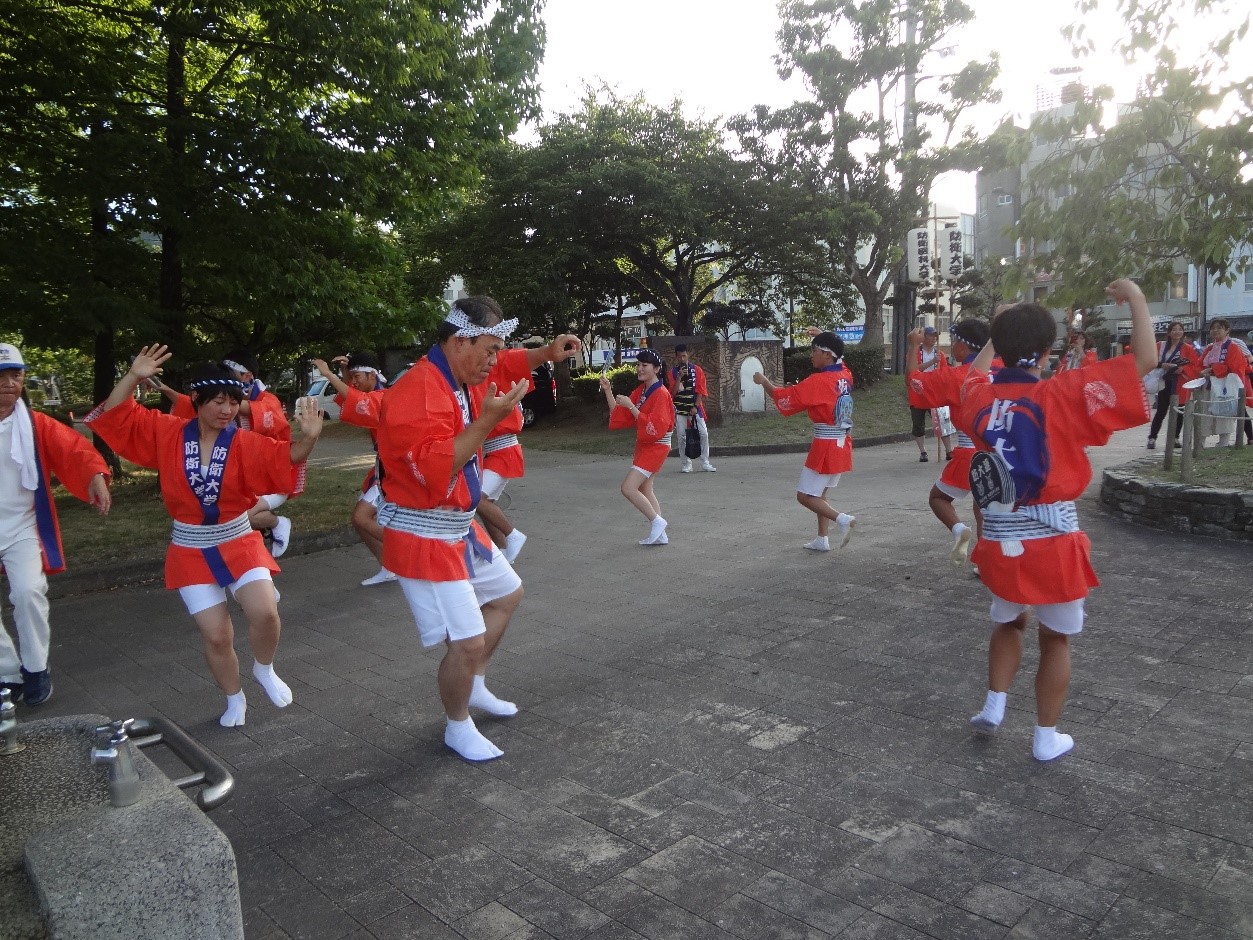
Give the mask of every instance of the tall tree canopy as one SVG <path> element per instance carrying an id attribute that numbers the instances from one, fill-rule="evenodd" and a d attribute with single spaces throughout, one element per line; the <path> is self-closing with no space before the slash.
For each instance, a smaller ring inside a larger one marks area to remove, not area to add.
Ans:
<path id="1" fill-rule="evenodd" d="M 537 0 L 414 0 L 402 4 L 349 0 L 334 4 L 228 0 L 211 4 L 8 0 L 0 24 L 0 141 L 6 157 L 0 176 L 0 286 L 7 298 L 2 323 L 49 341 L 74 342 L 96 335 L 98 356 L 117 330 L 140 330 L 171 342 L 187 356 L 202 342 L 246 342 L 260 351 L 288 351 L 319 340 L 384 342 L 408 336 L 422 319 L 406 289 L 406 260 L 395 233 L 408 221 L 432 213 L 447 193 L 473 183 L 481 150 L 507 137 L 536 107 L 535 74 L 543 39 Z"/>
<path id="2" fill-rule="evenodd" d="M 729 153 L 715 123 L 685 117 L 679 102 L 661 108 L 602 89 L 588 93 L 579 112 L 563 115 L 540 128 L 536 144 L 509 148 L 494 158 L 482 190 L 438 235 L 440 258 L 448 270 L 463 273 L 476 288 L 511 297 L 524 312 L 538 300 L 556 306 L 564 295 L 566 310 L 610 309 L 618 296 L 652 305 L 677 335 L 691 335 L 698 315 L 717 299 L 721 290 L 750 272 L 765 275 L 797 270 L 812 262 L 814 243 L 795 221 L 808 210 L 807 195 Z"/>
<path id="3" fill-rule="evenodd" d="M 1248 5 L 1214 0 L 1192 0 L 1182 5 L 1156 0 L 1116 0 L 1127 27 L 1114 43 L 1092 37 L 1080 22 L 1068 30 L 1078 56 L 1113 50 L 1144 70 L 1135 100 L 1113 107 L 1113 88 L 1091 88 L 1070 114 L 1044 114 L 1032 125 L 1032 138 L 1052 141 L 1052 152 L 1029 175 L 1020 226 L 1037 251 L 1032 263 L 1062 277 L 1059 302 L 1097 298 L 1112 272 L 1131 272 L 1143 279 L 1148 290 L 1163 287 L 1180 259 L 1199 265 L 1228 281 L 1251 263 L 1249 244 L 1253 221 L 1253 79 L 1236 46 L 1248 36 Z M 1213 23 L 1214 35 L 1206 50 L 1195 55 L 1178 53 L 1181 27 L 1187 20 Z M 1079 11 L 1087 13 L 1097 0 L 1084 0 Z M 1229 63 L 1239 63 L 1233 76 Z"/>
<path id="4" fill-rule="evenodd" d="M 844 274 L 860 293 L 866 316 L 864 345 L 883 345 L 882 307 L 901 259 L 905 231 L 926 214 L 931 184 L 941 172 L 977 167 L 979 150 L 973 131 L 958 131 L 963 113 L 974 104 L 999 99 L 991 86 L 999 70 L 995 56 L 988 62 L 971 62 L 952 74 L 921 76 L 927 55 L 941 48 L 952 31 L 972 18 L 972 10 L 959 0 L 782 0 L 777 63 L 782 78 L 800 74 L 812 98 L 775 111 L 762 106 L 732 122 L 744 147 L 764 165 L 778 165 L 800 179 L 827 208 L 818 236 L 828 252 L 827 264 Z M 918 76 L 918 97 L 912 114 L 897 122 L 908 75 Z"/>

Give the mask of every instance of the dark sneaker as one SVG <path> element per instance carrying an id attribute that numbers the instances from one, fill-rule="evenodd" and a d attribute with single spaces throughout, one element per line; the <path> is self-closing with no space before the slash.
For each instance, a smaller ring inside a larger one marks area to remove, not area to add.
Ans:
<path id="1" fill-rule="evenodd" d="M 928 462 L 930 457 L 924 452 L 920 453 L 919 462 Z"/>
<path id="2" fill-rule="evenodd" d="M 23 694 L 25 703 L 29 706 L 39 706 L 49 699 L 53 691 L 53 686 L 48 669 L 38 672 L 31 672 L 22 667 L 21 672 L 24 681 L 23 686 Z"/>
<path id="3" fill-rule="evenodd" d="M 23 683 L 7 682 L 1 682 L 0 688 L 9 690 L 10 694 L 10 700 L 15 704 L 23 700 L 24 687 Z"/>

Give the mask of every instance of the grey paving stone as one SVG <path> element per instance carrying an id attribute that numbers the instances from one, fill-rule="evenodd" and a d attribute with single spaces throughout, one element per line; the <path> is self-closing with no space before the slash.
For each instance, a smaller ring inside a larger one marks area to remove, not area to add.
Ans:
<path id="1" fill-rule="evenodd" d="M 696 914 L 704 914 L 762 876 L 764 868 L 740 856 L 708 843 L 695 836 L 689 836 L 622 873 L 624 877 L 640 885 L 649 891 Z"/>
<path id="2" fill-rule="evenodd" d="M 685 940 L 732 940 L 733 935 L 682 908 L 659 897 L 653 896 L 626 911 L 619 918 L 624 925 L 649 940 L 670 940 L 681 937 Z"/>
<path id="3" fill-rule="evenodd" d="M 1003 866 L 996 866 L 985 875 L 988 881 L 1047 904 L 1073 913 L 1091 921 L 1099 921 L 1118 898 L 1117 893 L 1080 880 L 1016 861 L 1012 861 Z"/>
<path id="4" fill-rule="evenodd" d="M 899 833 L 859 857 L 858 867 L 879 877 L 941 900 L 953 900 L 982 880 L 986 871 L 994 864 L 1001 862 L 1001 856 L 975 845 L 910 825 L 902 827 Z"/>
<path id="5" fill-rule="evenodd" d="M 428 861 L 426 857 L 358 811 L 354 812 L 274 843 L 274 849 L 316 887 L 332 898 L 341 899 L 358 894 L 388 878 L 393 878 Z"/>
<path id="6" fill-rule="evenodd" d="M 1007 935 L 1007 940 L 1051 940 L 1062 937 L 1084 940 L 1093 935 L 1095 924 L 1067 911 L 1036 903 Z"/>
<path id="7" fill-rule="evenodd" d="M 783 914 L 743 895 L 735 895 L 706 915 L 710 922 L 744 940 L 820 940 L 830 935 Z"/>
<path id="8" fill-rule="evenodd" d="M 941 940 L 999 940 L 1005 933 L 1004 925 L 904 887 L 897 887 L 874 907 L 875 912 Z"/>
<path id="9" fill-rule="evenodd" d="M 532 879 L 533 875 L 483 846 L 473 846 L 455 854 L 418 866 L 407 872 L 389 879 L 394 886 L 445 923 L 453 923 Z"/>
<path id="10" fill-rule="evenodd" d="M 1127 888 L 1126 896 L 1177 913 L 1197 922 L 1253 937 L 1253 896 L 1231 898 L 1199 887 L 1168 879 L 1146 872 L 1139 875 Z"/>
<path id="11" fill-rule="evenodd" d="M 412 940 L 417 937 L 426 940 L 458 940 L 462 936 L 440 921 L 429 912 L 416 904 L 411 904 L 370 924 L 368 928 L 369 935 L 380 940 Z"/>
<path id="12" fill-rule="evenodd" d="M 866 913 L 866 909 L 837 896 L 776 872 L 771 872 L 742 890 L 744 895 L 809 926 L 834 936 Z"/>
<path id="13" fill-rule="evenodd" d="M 606 915 L 573 896 L 540 879 L 536 879 L 504 896 L 500 903 L 523 918 L 528 923 L 540 928 L 559 940 L 577 940 L 605 925 L 609 919 Z"/>
<path id="14" fill-rule="evenodd" d="M 1032 899 L 994 884 L 985 882 L 976 885 L 967 892 L 956 902 L 958 906 L 988 920 L 1007 926 L 1014 926 L 1033 905 Z"/>
<path id="15" fill-rule="evenodd" d="M 359 925 L 340 908 L 319 892 L 307 890 L 298 890 L 284 894 L 265 904 L 262 908 L 286 934 L 295 940 L 339 940 L 355 931 Z"/>
<path id="16" fill-rule="evenodd" d="M 1128 814 L 1120 817 L 1096 837 L 1088 848 L 1089 852 L 1142 870 L 1156 872 L 1171 878 L 1193 884 L 1204 885 L 1213 877 L 1232 845 L 1222 840 L 1142 817 Z"/>

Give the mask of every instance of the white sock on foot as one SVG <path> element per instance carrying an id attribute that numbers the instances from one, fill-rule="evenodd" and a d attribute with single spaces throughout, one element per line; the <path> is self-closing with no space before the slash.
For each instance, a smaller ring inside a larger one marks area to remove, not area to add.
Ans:
<path id="1" fill-rule="evenodd" d="M 484 676 L 475 675 L 469 701 L 469 706 L 480 709 L 494 716 L 505 717 L 515 715 L 518 711 L 516 704 L 500 699 L 487 689 Z"/>
<path id="2" fill-rule="evenodd" d="M 950 552 L 950 560 L 957 565 L 962 565 L 968 560 L 974 535 L 973 531 L 963 523 L 959 522 L 954 525 L 951 531 L 954 536 L 954 543 Z"/>
<path id="3" fill-rule="evenodd" d="M 469 761 L 485 761 L 501 757 L 504 753 L 478 731 L 470 717 L 460 721 L 447 720 L 444 738 L 445 744 L 463 758 Z"/>
<path id="4" fill-rule="evenodd" d="M 1003 720 L 1006 706 L 1007 693 L 989 690 L 986 696 L 985 703 L 981 712 L 971 718 L 970 722 L 977 730 L 987 733 L 995 732 Z"/>
<path id="5" fill-rule="evenodd" d="M 246 701 L 245 694 L 242 689 L 237 693 L 226 696 L 227 706 L 219 720 L 222 727 L 236 727 L 245 725 Z"/>
<path id="6" fill-rule="evenodd" d="M 817 552 L 825 552 L 830 551 L 830 545 L 828 536 L 819 536 L 810 542 L 805 544 L 803 548 Z"/>
<path id="7" fill-rule="evenodd" d="M 293 695 L 289 686 L 274 672 L 273 664 L 264 665 L 259 662 L 254 662 L 253 673 L 254 677 L 267 693 L 273 703 L 278 707 L 285 707 L 293 702 Z"/>
<path id="8" fill-rule="evenodd" d="M 507 560 L 512 563 L 518 555 L 527 539 L 527 536 L 520 531 L 516 529 L 506 537 L 506 544 L 503 550 L 503 553 Z"/>
<path id="9" fill-rule="evenodd" d="M 1065 754 L 1073 748 L 1074 744 L 1073 737 L 1067 734 L 1057 732 L 1056 727 L 1048 727 L 1036 726 L 1033 741 L 1033 756 L 1040 761 L 1050 761 Z"/>
<path id="10" fill-rule="evenodd" d="M 390 582 L 396 580 L 396 575 L 384 567 L 380 567 L 379 571 L 375 574 L 361 581 L 361 586 L 370 586 Z"/>
<path id="11" fill-rule="evenodd" d="M 651 522 L 649 536 L 638 543 L 642 545 L 668 544 L 668 537 L 666 536 L 667 520 L 660 516 L 656 516 Z"/>
<path id="12" fill-rule="evenodd" d="M 845 547 L 851 539 L 852 531 L 856 524 L 856 520 L 854 516 L 842 512 L 838 514 L 836 522 L 839 532 L 840 544 L 840 548 Z"/>

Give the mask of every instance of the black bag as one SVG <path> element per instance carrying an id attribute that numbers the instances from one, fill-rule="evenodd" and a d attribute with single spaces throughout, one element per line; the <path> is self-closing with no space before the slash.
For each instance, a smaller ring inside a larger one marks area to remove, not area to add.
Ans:
<path id="1" fill-rule="evenodd" d="M 688 459 L 695 459 L 701 457 L 702 453 L 701 442 L 699 431 L 695 425 L 695 418 L 694 416 L 688 420 L 691 422 L 688 426 L 685 433 L 684 450 L 684 456 Z"/>

